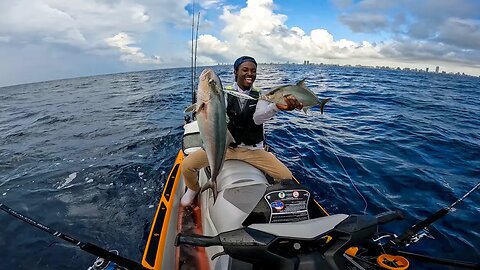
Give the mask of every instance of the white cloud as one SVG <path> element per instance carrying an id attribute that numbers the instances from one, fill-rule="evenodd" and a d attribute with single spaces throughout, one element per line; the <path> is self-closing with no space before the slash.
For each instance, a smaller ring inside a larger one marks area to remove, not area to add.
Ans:
<path id="1" fill-rule="evenodd" d="M 104 43 L 106 39 L 122 32 L 134 34 L 131 36 L 140 36 L 150 31 L 159 23 L 167 23 L 181 27 L 187 24 L 189 16 L 184 7 L 188 1 L 161 0 L 157 1 L 143 1 L 139 3 L 133 0 L 115 1 L 75 0 L 66 1 L 60 0 L 19 0 L 8 3 L 0 4 L 1 13 L 0 20 L 0 36 L 8 36 L 10 42 L 20 44 L 42 43 L 51 44 L 63 44 L 95 54 L 111 47 Z"/>
<path id="2" fill-rule="evenodd" d="M 478 20 L 451 18 L 445 20 L 433 34 L 434 38 L 423 40 L 412 39 L 406 34 L 413 29 L 412 17 L 405 13 L 399 12 L 389 13 L 393 10 L 403 11 L 401 4 L 376 0 L 366 0 L 358 2 L 346 1 L 337 1 L 338 6 L 348 8 L 340 19 L 351 27 L 354 32 L 373 32 L 384 31 L 394 37 L 375 44 L 367 41 L 357 42 L 346 39 L 336 39 L 328 30 L 320 28 L 314 29 L 307 33 L 299 26 L 287 27 L 287 15 L 275 13 L 273 0 L 249 0 L 246 7 L 240 8 L 226 6 L 220 18 L 225 23 L 220 36 L 206 35 L 201 36 L 199 42 L 199 54 L 209 59 L 208 63 L 223 62 L 231 62 L 240 55 L 253 55 L 259 62 L 286 61 L 301 62 L 305 61 L 329 63 L 404 66 L 417 64 L 450 66 L 453 70 L 477 70 L 472 74 L 479 74 L 477 62 L 480 62 L 480 25 Z M 416 7 L 415 14 L 428 14 L 428 6 L 432 7 L 443 14 L 448 14 L 447 9 L 453 5 L 443 1 L 429 1 L 423 6 L 414 1 L 404 0 L 405 7 Z M 453 14 L 472 14 L 468 9 L 453 7 Z M 431 21 L 445 15 L 430 12 L 431 18 L 426 18 L 426 21 Z M 417 28 L 431 36 L 433 26 L 428 28 Z M 462 0 L 467 4 L 472 2 Z"/>
<path id="3" fill-rule="evenodd" d="M 441 63 L 476 70 L 480 61 L 480 21 L 478 17 L 480 3 L 473 0 L 460 0 L 455 4 L 446 0 L 427 0 L 423 1 L 407 0 L 394 1 L 372 0 L 355 1 L 349 0 L 333 0 L 341 12 L 341 21 L 350 26 L 353 32 L 380 32 L 390 38 L 379 42 L 357 41 L 337 38 L 320 26 L 307 30 L 300 25 L 288 25 L 288 15 L 278 13 L 273 0 L 248 0 L 245 6 L 229 6 L 225 0 L 197 0 L 196 8 L 201 7 L 200 35 L 198 42 L 198 65 L 230 62 L 240 55 L 251 55 L 261 62 L 299 62 L 303 61 L 348 64 L 386 64 L 399 65 L 417 62 Z M 68 0 L 18 0 L 14 1 L 0 1 L 0 56 L 4 56 L 0 62 L 1 74 L 22 74 L 25 78 L 39 73 L 36 69 L 46 66 L 40 74 L 47 74 L 46 79 L 72 75 L 79 76 L 92 75 L 96 72 L 111 72 L 156 67 L 169 67 L 188 66 L 190 62 L 190 34 L 192 19 L 187 9 L 191 0 Z M 25 54 L 34 64 L 22 69 L 22 58 Z M 45 63 L 59 63 L 55 65 L 45 65 Z"/>
<path id="4" fill-rule="evenodd" d="M 274 5 L 272 0 L 248 0 L 247 6 L 237 11 L 230 7 L 225 8 L 220 18 L 224 21 L 225 25 L 221 33 L 224 40 L 208 35 L 201 36 L 199 40 L 199 51 L 202 55 L 210 57 L 213 61 L 219 58 L 233 61 L 237 56 L 247 54 L 254 56 L 260 61 L 295 61 L 300 62 L 304 60 L 319 61 L 326 59 L 339 59 L 373 57 L 382 57 L 379 53 L 379 48 L 367 42 L 358 43 L 344 39 L 336 40 L 326 29 L 313 29 L 308 36 L 304 30 L 297 26 L 288 28 L 286 24 L 287 16 L 282 14 L 274 13 Z"/>
<path id="5" fill-rule="evenodd" d="M 222 6 L 222 0 L 203 0 L 198 3 L 205 9 L 207 9 L 216 8 Z"/>
<path id="6" fill-rule="evenodd" d="M 109 46 L 120 49 L 121 55 L 120 59 L 123 61 L 143 64 L 161 64 L 160 57 L 156 56 L 151 58 L 147 58 L 140 48 L 131 46 L 135 44 L 135 40 L 131 38 L 127 33 L 121 32 L 112 37 L 106 38 L 105 41 Z"/>
<path id="7" fill-rule="evenodd" d="M 0 1 L 0 68 L 1 74 L 0 85 L 54 79 L 61 77 L 84 76 L 105 73 L 142 69 L 142 65 L 169 65 L 183 62 L 177 58 L 184 46 L 175 46 L 184 42 L 176 32 L 170 33 L 171 28 L 181 31 L 190 29 L 191 19 L 185 7 L 191 0 L 101 0 L 17 0 L 13 1 Z M 127 38 L 113 38 L 120 33 L 128 34 Z M 26 56 L 29 60 L 29 65 L 23 60 Z M 155 56 L 159 52 L 165 53 L 165 55 Z M 160 37 L 167 42 L 158 42 Z M 162 64 L 166 61 L 171 64 Z"/>
<path id="8" fill-rule="evenodd" d="M 10 36 L 0 36 L 0 42 L 2 42 L 6 43 L 10 42 L 11 38 Z"/>

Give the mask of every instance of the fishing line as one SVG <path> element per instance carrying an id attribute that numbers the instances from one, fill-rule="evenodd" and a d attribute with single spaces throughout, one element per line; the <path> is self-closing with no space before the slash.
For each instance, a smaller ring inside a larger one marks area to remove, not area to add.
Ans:
<path id="1" fill-rule="evenodd" d="M 340 164 L 351 183 L 356 191 L 360 196 L 364 202 L 365 203 L 365 207 L 363 211 L 363 214 L 366 215 L 367 207 L 368 207 L 368 203 L 365 198 L 359 190 L 350 176 L 346 170 L 343 164 L 336 153 L 335 152 L 335 146 L 328 138 L 324 130 L 322 128 L 322 132 L 324 135 L 324 137 L 327 142 L 333 150 L 332 152 L 333 152 L 336 158 Z"/>

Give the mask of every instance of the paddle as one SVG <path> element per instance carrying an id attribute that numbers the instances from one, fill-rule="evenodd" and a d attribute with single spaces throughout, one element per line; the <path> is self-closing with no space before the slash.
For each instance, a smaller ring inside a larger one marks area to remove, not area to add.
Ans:
<path id="1" fill-rule="evenodd" d="M 102 248 L 96 245 L 86 242 L 82 242 L 72 237 L 52 229 L 47 226 L 36 221 L 18 212 L 0 202 L 0 209 L 19 219 L 44 231 L 52 235 L 78 246 L 83 250 L 89 253 L 115 263 L 120 266 L 124 267 L 131 270 L 145 270 L 150 269 L 145 267 L 139 263 L 113 253 Z"/>

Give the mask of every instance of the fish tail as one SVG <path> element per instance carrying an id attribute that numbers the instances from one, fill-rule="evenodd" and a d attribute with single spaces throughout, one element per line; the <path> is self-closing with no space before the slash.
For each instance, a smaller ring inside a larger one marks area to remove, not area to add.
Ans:
<path id="1" fill-rule="evenodd" d="M 319 102 L 321 113 L 322 115 L 323 113 L 325 104 L 331 100 L 331 98 L 328 98 L 324 99 L 320 102 Z"/>
<path id="2" fill-rule="evenodd" d="M 200 192 L 201 193 L 202 193 L 207 190 L 213 188 L 213 185 L 211 180 L 209 180 L 201 187 Z"/>
<path id="3" fill-rule="evenodd" d="M 212 187 L 213 193 L 214 203 L 216 202 L 218 194 L 217 194 L 218 192 L 217 185 L 216 181 L 213 181 L 212 183 Z"/>
<path id="4" fill-rule="evenodd" d="M 214 201 L 214 204 L 217 198 L 218 189 L 217 188 L 217 184 L 215 180 L 209 179 L 201 188 L 200 193 L 201 193 L 209 189 L 212 189 Z"/>

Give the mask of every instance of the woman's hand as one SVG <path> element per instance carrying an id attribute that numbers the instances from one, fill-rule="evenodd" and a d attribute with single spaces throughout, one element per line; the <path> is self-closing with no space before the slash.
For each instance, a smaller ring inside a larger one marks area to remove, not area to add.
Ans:
<path id="1" fill-rule="evenodd" d="M 286 104 L 281 104 L 277 103 L 276 106 L 277 108 L 281 110 L 285 110 L 290 111 L 296 109 L 300 110 L 303 108 L 303 104 L 298 101 L 293 95 L 288 95 L 290 96 L 285 96 L 284 99 Z"/>

